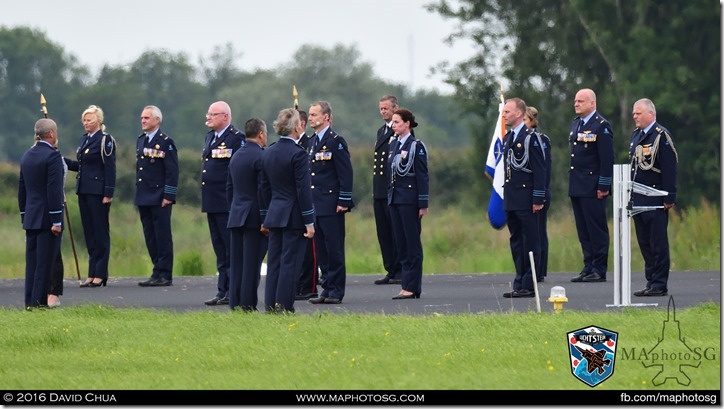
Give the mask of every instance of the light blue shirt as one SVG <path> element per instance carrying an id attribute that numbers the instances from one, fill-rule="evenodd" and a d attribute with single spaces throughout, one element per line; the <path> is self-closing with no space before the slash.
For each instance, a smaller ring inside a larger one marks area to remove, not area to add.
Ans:
<path id="1" fill-rule="evenodd" d="M 150 142 L 158 131 L 158 128 L 151 132 L 146 134 L 148 142 Z"/>
<path id="2" fill-rule="evenodd" d="M 588 122 L 592 117 L 595 113 L 597 111 L 593 110 L 589 115 L 584 118 L 582 118 L 583 122 L 581 126 L 583 126 L 588 123 Z"/>
<path id="3" fill-rule="evenodd" d="M 322 137 L 329 127 L 329 126 L 324 127 L 321 131 L 317 133 L 318 141 L 321 141 Z"/>
<path id="4" fill-rule="evenodd" d="M 512 129 L 511 130 L 513 133 L 513 139 L 511 140 L 515 141 L 522 128 L 525 124 L 524 122 L 521 122 L 519 125 Z"/>

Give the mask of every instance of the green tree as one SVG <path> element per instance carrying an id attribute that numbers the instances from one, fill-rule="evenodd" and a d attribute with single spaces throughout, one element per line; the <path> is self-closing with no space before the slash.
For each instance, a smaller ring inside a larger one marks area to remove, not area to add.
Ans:
<path id="1" fill-rule="evenodd" d="M 75 57 L 66 54 L 60 46 L 49 41 L 43 32 L 24 27 L 12 28 L 0 27 L 0 160 L 19 161 L 20 157 L 33 143 L 33 126 L 36 120 L 42 117 L 40 110 L 40 93 L 42 92 L 48 101 L 49 116 L 58 123 L 61 143 L 65 141 L 64 137 L 67 133 L 64 126 L 74 112 L 63 101 L 77 88 L 82 88 L 89 76 L 87 68 L 79 64 Z"/>
<path id="2" fill-rule="evenodd" d="M 470 37 L 479 47 L 479 54 L 453 67 L 438 67 L 449 75 L 448 82 L 455 87 L 457 99 L 465 111 L 481 116 L 481 122 L 491 129 L 495 120 L 499 82 L 510 83 L 505 97 L 518 96 L 541 110 L 541 129 L 552 138 L 554 149 L 554 176 L 554 196 L 565 196 L 568 127 L 574 116 L 572 99 L 579 88 L 591 88 L 597 93 L 599 110 L 614 126 L 617 163 L 628 163 L 628 146 L 634 126 L 631 117 L 632 105 L 638 98 L 651 98 L 657 106 L 658 120 L 672 132 L 680 158 L 678 199 L 681 204 L 698 204 L 701 196 L 714 201 L 719 200 L 720 152 L 720 27 L 721 5 L 713 2 L 674 0 L 665 2 L 604 0 L 594 2 L 578 0 L 491 0 L 483 2 L 473 0 L 441 1 L 427 6 L 429 10 L 460 21 L 460 29 L 450 35 L 450 41 Z M 488 134 L 476 147 L 485 150 L 491 138 Z M 692 128 L 697 130 L 697 138 L 689 138 Z"/>

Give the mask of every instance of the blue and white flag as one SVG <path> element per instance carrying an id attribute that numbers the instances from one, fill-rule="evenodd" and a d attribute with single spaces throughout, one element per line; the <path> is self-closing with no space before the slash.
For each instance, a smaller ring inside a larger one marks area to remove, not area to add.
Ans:
<path id="1" fill-rule="evenodd" d="M 486 163 L 486 174 L 492 182 L 492 190 L 488 208 L 488 218 L 492 227 L 499 230 L 503 228 L 506 224 L 506 216 L 503 204 L 504 162 L 503 157 L 503 141 L 506 131 L 503 121 L 502 112 L 504 105 L 502 101 L 499 105 L 498 118 L 491 142 Z"/>

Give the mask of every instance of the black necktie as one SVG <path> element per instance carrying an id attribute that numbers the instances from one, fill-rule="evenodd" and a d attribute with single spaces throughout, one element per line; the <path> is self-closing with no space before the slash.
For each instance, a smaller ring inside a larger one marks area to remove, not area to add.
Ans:
<path id="1" fill-rule="evenodd" d="M 311 146 L 311 150 L 314 151 L 316 150 L 317 142 L 318 144 L 319 138 L 318 136 L 315 132 L 313 135 L 313 138 Z"/>

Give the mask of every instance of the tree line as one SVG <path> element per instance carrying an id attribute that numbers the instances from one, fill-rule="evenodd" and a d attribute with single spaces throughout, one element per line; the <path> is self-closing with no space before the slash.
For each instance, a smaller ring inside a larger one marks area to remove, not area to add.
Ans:
<path id="1" fill-rule="evenodd" d="M 489 131 L 494 125 L 501 80 L 506 84 L 505 97 L 519 97 L 539 109 L 539 129 L 551 137 L 553 148 L 553 197 L 565 197 L 567 184 L 568 148 L 567 141 L 570 124 L 574 118 L 573 99 L 579 88 L 590 88 L 596 91 L 598 110 L 613 125 L 616 163 L 627 163 L 630 138 L 635 128 L 632 118 L 633 103 L 641 98 L 650 98 L 657 107 L 657 120 L 672 133 L 679 156 L 677 201 L 679 205 L 698 205 L 702 198 L 718 203 L 720 196 L 721 162 L 721 3 L 709 0 L 669 0 L 662 2 L 643 0 L 620 1 L 612 0 L 587 1 L 583 0 L 439 0 L 427 6 L 428 10 L 459 22 L 459 28 L 448 40 L 470 39 L 478 51 L 473 57 L 454 66 L 441 64 L 437 69 L 447 74 L 447 82 L 455 87 L 455 95 L 464 112 L 478 114 L 480 125 L 471 131 L 476 151 L 486 150 L 489 143 Z"/>
<path id="2" fill-rule="evenodd" d="M 140 132 L 140 112 L 147 103 L 159 106 L 164 113 L 163 127 L 179 145 L 182 163 L 181 183 L 187 183 L 188 203 L 198 203 L 198 165 L 205 129 L 203 115 L 212 101 L 225 100 L 233 107 L 233 123 L 240 129 L 247 118 L 261 117 L 270 125 L 280 109 L 293 105 L 292 85 L 298 88 L 300 109 L 306 109 L 314 100 L 323 99 L 332 103 L 334 126 L 351 146 L 355 172 L 355 201 L 363 201 L 370 195 L 372 150 L 377 127 L 381 125 L 377 104 L 382 95 L 393 94 L 417 116 L 418 132 L 430 150 L 431 198 L 435 205 L 457 204 L 479 211 L 482 217 L 491 188 L 484 174 L 485 160 L 497 117 L 501 81 L 505 86 L 505 97 L 520 97 L 540 110 L 540 130 L 551 136 L 553 148 L 553 200 L 567 197 L 568 127 L 574 118 L 573 97 L 579 88 L 592 88 L 598 95 L 598 110 L 614 125 L 616 163 L 627 163 L 630 136 L 634 129 L 631 114 L 633 103 L 644 96 L 655 101 L 659 121 L 671 131 L 679 154 L 679 206 L 698 205 L 702 199 L 718 203 L 720 195 L 720 59 L 720 4 L 705 0 L 673 0 L 659 4 L 641 0 L 627 2 L 566 0 L 511 1 L 440 0 L 427 6 L 428 10 L 459 21 L 459 30 L 450 34 L 450 41 L 470 37 L 479 51 L 469 60 L 453 66 L 443 62 L 435 70 L 444 73 L 455 91 L 452 96 L 424 90 L 415 92 L 377 76 L 370 63 L 363 61 L 357 48 L 339 45 L 327 49 L 305 44 L 289 57 L 289 62 L 270 70 L 245 70 L 243 56 L 232 44 L 220 45 L 194 63 L 185 54 L 150 49 L 129 65 L 104 65 L 96 75 L 83 63 L 46 38 L 45 33 L 25 27 L 0 28 L 0 161 L 17 162 L 31 142 L 32 125 L 39 116 L 39 95 L 42 91 L 48 100 L 49 115 L 59 123 L 63 153 L 72 155 L 81 135 L 80 114 L 91 103 L 104 108 L 108 130 L 119 142 L 119 154 L 127 169 L 118 171 L 133 191 L 133 143 Z"/>

